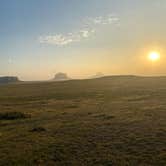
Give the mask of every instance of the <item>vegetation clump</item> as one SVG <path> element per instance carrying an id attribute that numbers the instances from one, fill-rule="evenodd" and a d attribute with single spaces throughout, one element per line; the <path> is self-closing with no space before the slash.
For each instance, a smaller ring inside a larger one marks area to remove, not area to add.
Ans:
<path id="1" fill-rule="evenodd" d="M 0 120 L 11 120 L 20 119 L 24 119 L 29 117 L 31 116 L 21 112 L 1 112 L 0 115 Z"/>
<path id="2" fill-rule="evenodd" d="M 40 127 L 35 127 L 31 130 L 29 131 L 34 132 L 45 132 L 47 130 L 43 127 L 39 126 Z"/>

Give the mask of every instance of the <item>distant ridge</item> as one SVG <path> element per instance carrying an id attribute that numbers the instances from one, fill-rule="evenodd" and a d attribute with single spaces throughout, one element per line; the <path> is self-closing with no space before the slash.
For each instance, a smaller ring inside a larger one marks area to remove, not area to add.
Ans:
<path id="1" fill-rule="evenodd" d="M 2 76 L 4 77 L 0 77 L 0 84 L 6 84 L 19 82 L 19 81 L 18 77 L 12 76 Z"/>
<path id="2" fill-rule="evenodd" d="M 99 77 L 92 77 L 88 79 L 93 79 L 91 80 L 96 79 L 105 79 L 118 78 L 140 78 L 144 76 L 130 75 L 103 75 L 102 77 L 102 75 Z"/>
<path id="3" fill-rule="evenodd" d="M 91 81 L 96 80 L 117 80 L 122 79 L 126 80 L 131 79 L 133 80 L 138 79 L 151 79 L 155 78 L 162 79 L 166 79 L 166 76 L 162 75 L 164 76 L 148 76 L 132 75 L 105 75 L 101 73 L 98 73 L 92 77 L 81 79 L 73 79 L 69 77 L 66 73 L 62 73 L 60 72 L 56 74 L 55 74 L 54 78 L 49 80 L 33 81 L 25 81 L 19 80 L 19 78 L 15 76 L 0 76 L 0 85 L 14 83 L 36 83 L 49 82 L 53 82 L 70 81 L 80 81 L 93 80 Z"/>
<path id="4" fill-rule="evenodd" d="M 104 73 L 99 72 L 97 73 L 93 76 L 90 77 L 90 79 L 101 78 L 106 76 L 103 74 Z"/>
<path id="5" fill-rule="evenodd" d="M 97 79 L 104 78 L 166 78 L 166 76 L 162 75 L 164 76 L 149 76 L 135 75 L 107 75 L 99 78 L 95 78 Z"/>

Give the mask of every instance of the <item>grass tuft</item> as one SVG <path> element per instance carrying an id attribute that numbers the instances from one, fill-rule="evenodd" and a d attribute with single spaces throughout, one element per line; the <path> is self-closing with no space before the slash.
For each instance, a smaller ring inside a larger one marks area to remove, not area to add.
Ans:
<path id="1" fill-rule="evenodd" d="M 31 130 L 29 131 L 34 132 L 45 132 L 47 130 L 43 127 L 39 126 L 40 127 L 35 127 Z"/>
<path id="2" fill-rule="evenodd" d="M 0 115 L 0 120 L 10 120 L 23 119 L 31 117 L 30 116 L 30 115 L 25 114 L 21 112 L 1 112 Z"/>

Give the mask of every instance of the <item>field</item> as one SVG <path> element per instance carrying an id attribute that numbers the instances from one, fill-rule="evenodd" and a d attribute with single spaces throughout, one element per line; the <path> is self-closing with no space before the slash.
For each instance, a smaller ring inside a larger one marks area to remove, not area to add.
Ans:
<path id="1" fill-rule="evenodd" d="M 146 77 L 124 76 L 113 76 L 89 80 L 77 80 L 62 82 L 48 82 L 20 83 L 0 86 L 0 165 L 5 166 L 29 166 L 33 165 L 48 166 L 110 166 L 166 166 L 166 77 Z"/>

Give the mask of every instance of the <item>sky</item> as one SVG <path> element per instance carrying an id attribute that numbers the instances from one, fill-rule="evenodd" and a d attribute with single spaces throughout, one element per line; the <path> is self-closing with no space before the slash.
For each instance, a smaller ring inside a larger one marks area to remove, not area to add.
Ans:
<path id="1" fill-rule="evenodd" d="M 86 78 L 94 75 L 99 72 L 109 75 L 125 74 L 142 75 L 166 75 L 166 59 L 165 55 L 166 45 L 166 0 L 75 0 L 0 0 L 0 76 L 8 75 L 13 76 L 17 76 L 23 80 L 43 80 L 50 79 L 58 72 L 62 72 L 66 73 L 73 78 Z M 148 53 L 156 50 L 160 55 L 160 59 L 154 63 L 147 58 Z"/>

